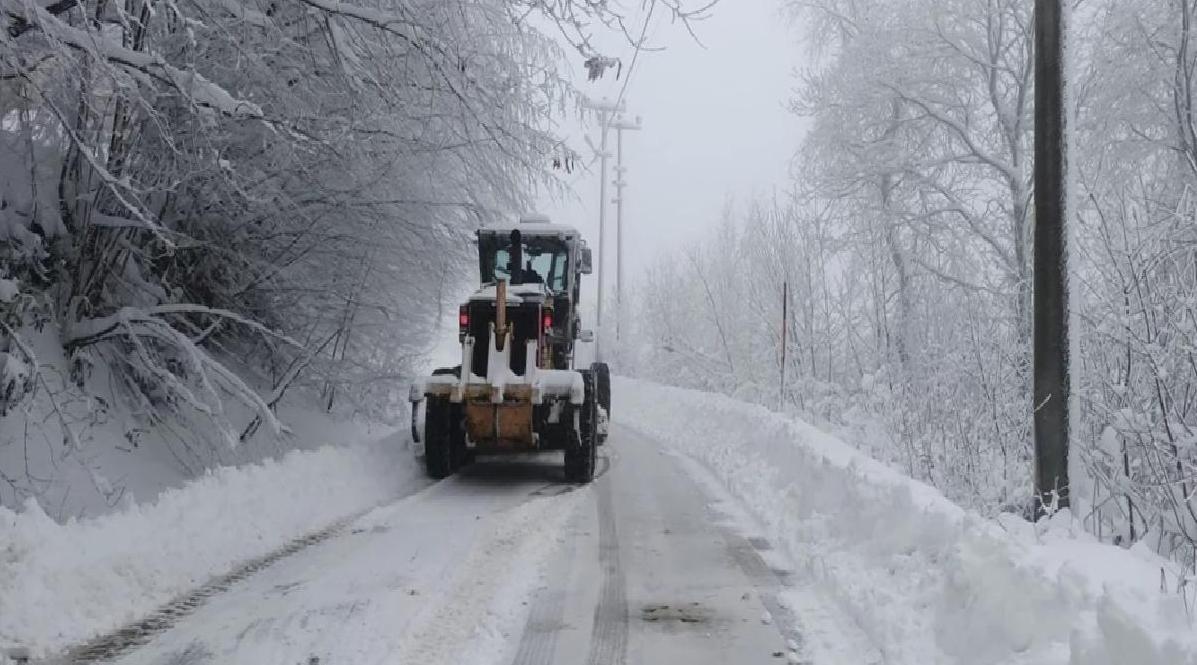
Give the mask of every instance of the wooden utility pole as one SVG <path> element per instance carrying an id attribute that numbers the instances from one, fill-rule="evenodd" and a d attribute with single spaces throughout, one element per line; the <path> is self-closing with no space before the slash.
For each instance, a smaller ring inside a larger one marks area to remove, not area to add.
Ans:
<path id="1" fill-rule="evenodd" d="M 1069 480 L 1068 476 L 1070 380 L 1069 359 L 1067 221 L 1067 139 L 1064 54 L 1066 34 L 1063 0 L 1035 0 L 1035 69 L 1034 264 L 1033 385 L 1036 514 L 1041 516 L 1050 505 L 1060 508 L 1069 506 Z"/>

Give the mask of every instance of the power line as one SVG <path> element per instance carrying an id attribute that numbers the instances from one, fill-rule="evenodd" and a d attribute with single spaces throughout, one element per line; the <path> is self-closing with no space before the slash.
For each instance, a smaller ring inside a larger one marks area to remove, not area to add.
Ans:
<path id="1" fill-rule="evenodd" d="M 623 99 L 632 76 L 646 37 L 653 13 L 657 5 L 658 0 L 652 0 L 643 23 L 640 35 L 635 45 L 635 49 L 630 64 L 619 93 L 614 104 L 618 107 Z"/>

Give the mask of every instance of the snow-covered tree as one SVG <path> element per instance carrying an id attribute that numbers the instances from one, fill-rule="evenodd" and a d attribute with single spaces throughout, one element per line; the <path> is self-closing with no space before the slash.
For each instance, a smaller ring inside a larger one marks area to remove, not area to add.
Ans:
<path id="1" fill-rule="evenodd" d="M 892 1 L 804 0 L 787 3 L 805 30 L 816 64 L 801 74 L 793 107 L 812 122 L 795 160 L 793 190 L 783 201 L 748 202 L 727 212 L 721 230 L 678 253 L 647 277 L 642 350 L 646 372 L 661 379 L 730 392 L 771 405 L 778 404 L 782 280 L 791 293 L 785 406 L 845 432 L 872 453 L 941 488 L 953 498 L 986 511 L 1025 509 L 1031 490 L 1029 374 L 1031 211 L 1032 3 L 1003 0 Z M 1080 421 L 1072 453 L 1086 471 L 1073 481 L 1074 508 L 1096 534 L 1125 543 L 1141 540 L 1193 564 L 1196 540 L 1197 368 L 1192 358 L 1197 332 L 1197 259 L 1192 231 L 1197 227 L 1197 142 L 1193 109 L 1197 70 L 1192 23 L 1197 4 L 1190 0 L 1149 3 L 1113 1 L 1080 4 L 1072 14 L 1073 156 L 1077 205 L 1073 220 L 1077 391 Z"/>
<path id="2" fill-rule="evenodd" d="M 551 131 L 553 115 L 571 111 L 575 96 L 561 67 L 608 57 L 591 46 L 595 30 L 625 30 L 625 17 L 606 3 L 580 0 L 0 0 L 0 413 L 8 413 L 37 388 L 37 361 L 27 341 L 40 329 L 58 335 L 76 391 L 89 392 L 89 378 L 109 377 L 131 413 L 152 427 L 167 420 L 211 420 L 231 445 L 274 421 L 274 407 L 288 389 L 300 388 L 319 396 L 323 407 L 400 418 L 413 362 L 427 348 L 450 289 L 465 269 L 471 228 L 524 211 L 536 189 L 558 187 L 551 165 L 574 157 Z M 661 6 L 684 21 L 702 9 L 671 0 Z M 208 424 L 181 428 L 192 433 L 212 430 Z"/>

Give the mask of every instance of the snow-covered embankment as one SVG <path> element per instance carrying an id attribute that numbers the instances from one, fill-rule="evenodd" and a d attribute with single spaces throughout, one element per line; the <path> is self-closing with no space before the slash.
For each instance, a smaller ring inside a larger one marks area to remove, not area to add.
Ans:
<path id="1" fill-rule="evenodd" d="M 971 665 L 1029 663 L 1178 665 L 1197 663 L 1197 631 L 1177 587 L 1178 573 L 1168 562 L 1142 549 L 1125 550 L 1093 541 L 1062 514 L 1051 523 L 1033 525 L 1011 514 L 992 521 L 958 507 L 932 488 L 900 474 L 808 424 L 721 396 L 620 378 L 613 389 L 615 420 L 663 441 L 707 466 L 753 513 L 798 569 L 853 617 L 891 664 L 967 663 Z"/>
<path id="2" fill-rule="evenodd" d="M 9 648 L 20 647 L 39 657 L 117 628 L 248 560 L 267 554 L 298 537 L 321 528 L 338 519 L 389 501 L 424 484 L 403 437 L 394 436 L 371 443 L 292 452 L 279 459 L 237 468 L 220 468 L 178 489 L 165 491 L 154 501 L 100 517 L 58 524 L 31 501 L 20 514 L 0 507 L 0 662 Z"/>

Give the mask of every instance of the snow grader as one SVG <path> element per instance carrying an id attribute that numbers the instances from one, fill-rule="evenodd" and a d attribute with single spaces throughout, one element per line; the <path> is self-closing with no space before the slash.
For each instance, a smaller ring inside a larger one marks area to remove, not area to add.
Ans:
<path id="1" fill-rule="evenodd" d="M 601 362 L 579 368 L 575 362 L 575 344 L 594 340 L 592 331 L 582 329 L 578 310 L 581 276 L 591 273 L 591 251 L 576 229 L 550 222 L 547 217 L 530 215 L 513 225 L 481 228 L 477 235 L 481 287 L 460 306 L 458 314 L 461 365 L 438 369 L 412 386 L 413 439 L 423 444 L 427 474 L 440 480 L 482 455 L 563 450 L 566 481 L 587 483 L 595 476 L 596 448 L 605 440 L 610 407 L 609 367 Z M 423 411 L 423 437 L 418 414 Z"/>

